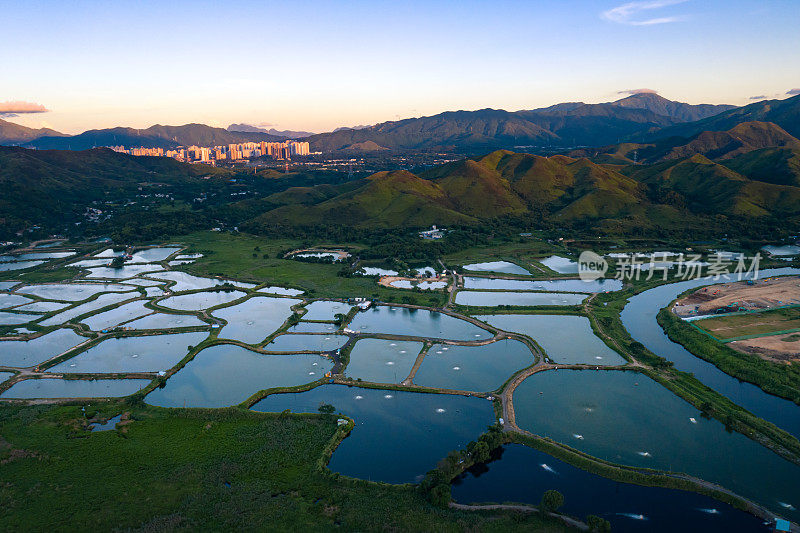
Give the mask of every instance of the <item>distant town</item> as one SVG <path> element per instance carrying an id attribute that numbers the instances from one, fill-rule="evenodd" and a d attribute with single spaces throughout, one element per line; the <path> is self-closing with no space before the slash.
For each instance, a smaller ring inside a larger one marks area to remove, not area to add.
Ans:
<path id="1" fill-rule="evenodd" d="M 136 147 L 113 146 L 108 147 L 117 152 L 138 156 L 166 156 L 184 162 L 214 164 L 219 161 L 233 162 L 263 157 L 269 157 L 277 161 L 285 161 L 297 156 L 307 156 L 311 154 L 309 143 L 300 141 L 289 140 L 281 142 L 251 142 L 210 147 L 191 146 L 172 149 Z"/>

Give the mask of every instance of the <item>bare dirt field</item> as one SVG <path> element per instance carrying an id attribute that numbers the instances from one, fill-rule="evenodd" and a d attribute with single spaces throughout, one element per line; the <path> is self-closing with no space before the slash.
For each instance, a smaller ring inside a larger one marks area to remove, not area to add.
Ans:
<path id="1" fill-rule="evenodd" d="M 732 312 L 742 310 L 759 310 L 795 304 L 800 304 L 800 276 L 788 276 L 756 280 L 751 286 L 745 282 L 736 282 L 704 287 L 676 302 L 673 310 L 678 316 L 685 317 L 699 315 L 713 314 L 717 312 Z"/>
<path id="2" fill-rule="evenodd" d="M 800 361 L 800 334 L 796 333 L 790 334 L 774 335 L 730 342 L 728 346 L 743 352 L 755 354 L 767 359 L 778 361 Z"/>

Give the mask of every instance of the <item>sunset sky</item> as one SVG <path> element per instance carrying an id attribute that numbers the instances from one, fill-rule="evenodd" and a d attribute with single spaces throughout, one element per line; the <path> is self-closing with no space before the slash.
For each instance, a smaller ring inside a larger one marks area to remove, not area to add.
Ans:
<path id="1" fill-rule="evenodd" d="M 784 98 L 800 85 L 800 2 L 726 0 L 554 1 L 305 1 L 172 2 L 8 1 L 0 3 L 1 102 L 33 103 L 49 110 L 0 116 L 31 127 L 47 126 L 70 134 L 93 128 L 198 122 L 221 127 L 236 121 L 319 132 L 342 126 L 368 124 L 459 109 L 500 108 L 511 110 L 528 109 L 566 101 L 600 102 L 618 99 L 621 91 L 648 87 L 671 99 L 695 103 L 747 104 L 754 98 Z"/>

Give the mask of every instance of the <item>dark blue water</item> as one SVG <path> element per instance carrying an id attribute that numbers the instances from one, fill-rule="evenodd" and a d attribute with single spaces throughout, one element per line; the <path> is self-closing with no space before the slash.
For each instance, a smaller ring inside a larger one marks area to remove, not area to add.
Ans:
<path id="1" fill-rule="evenodd" d="M 710 279 L 698 279 L 663 285 L 643 292 L 631 298 L 621 314 L 623 324 L 632 337 L 643 344 L 654 353 L 674 363 L 675 367 L 680 370 L 693 373 L 698 380 L 758 416 L 774 424 L 795 436 L 800 438 L 800 407 L 792 402 L 769 394 L 753 384 L 740 381 L 723 372 L 712 364 L 693 355 L 680 345 L 669 340 L 656 319 L 659 310 L 667 305 L 681 293 L 689 289 L 711 284 L 728 282 L 733 280 L 722 278 L 716 282 Z M 760 278 L 778 275 L 800 274 L 800 269 L 784 268 L 760 271 Z"/>
<path id="2" fill-rule="evenodd" d="M 621 483 L 584 471 L 532 448 L 521 445 L 509 445 L 501 449 L 495 460 L 487 464 L 477 465 L 454 481 L 452 489 L 453 498 L 460 503 L 503 502 L 511 501 L 538 505 L 545 490 L 556 489 L 564 495 L 566 501 L 560 511 L 583 519 L 591 513 L 611 521 L 613 532 L 674 532 L 678 531 L 729 532 L 757 532 L 770 530 L 760 519 L 708 497 L 691 492 Z"/>
<path id="3" fill-rule="evenodd" d="M 393 483 L 417 482 L 452 450 L 465 447 L 468 442 L 477 438 L 494 421 L 493 404 L 487 400 L 471 397 L 368 389 L 338 385 L 324 385 L 303 393 L 273 394 L 253 406 L 254 411 L 279 412 L 288 409 L 296 413 L 316 413 L 320 405 L 326 403 L 334 406 L 337 413 L 342 413 L 354 419 L 355 426 L 350 435 L 343 440 L 334 453 L 329 464 L 330 470 L 363 479 Z"/>

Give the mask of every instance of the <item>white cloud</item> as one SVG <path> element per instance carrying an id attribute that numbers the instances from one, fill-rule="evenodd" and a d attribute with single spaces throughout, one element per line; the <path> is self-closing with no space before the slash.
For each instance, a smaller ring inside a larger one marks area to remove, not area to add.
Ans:
<path id="1" fill-rule="evenodd" d="M 666 16 L 647 18 L 648 12 L 652 10 L 656 10 L 685 2 L 688 0 L 645 0 L 625 3 L 602 13 L 601 17 L 608 21 L 626 25 L 639 26 L 646 26 L 676 22 L 682 20 L 682 17 L 676 16 Z"/>
<path id="2" fill-rule="evenodd" d="M 617 95 L 618 94 L 627 94 L 631 95 L 640 94 L 658 94 L 657 90 L 645 88 L 641 88 L 639 89 L 630 89 L 618 91 Z"/>
<path id="3" fill-rule="evenodd" d="M 29 102 L 19 101 L 8 101 L 4 102 L 0 102 L 0 117 L 14 117 L 20 114 L 42 113 L 50 111 L 43 106 L 44 105 Z"/>

